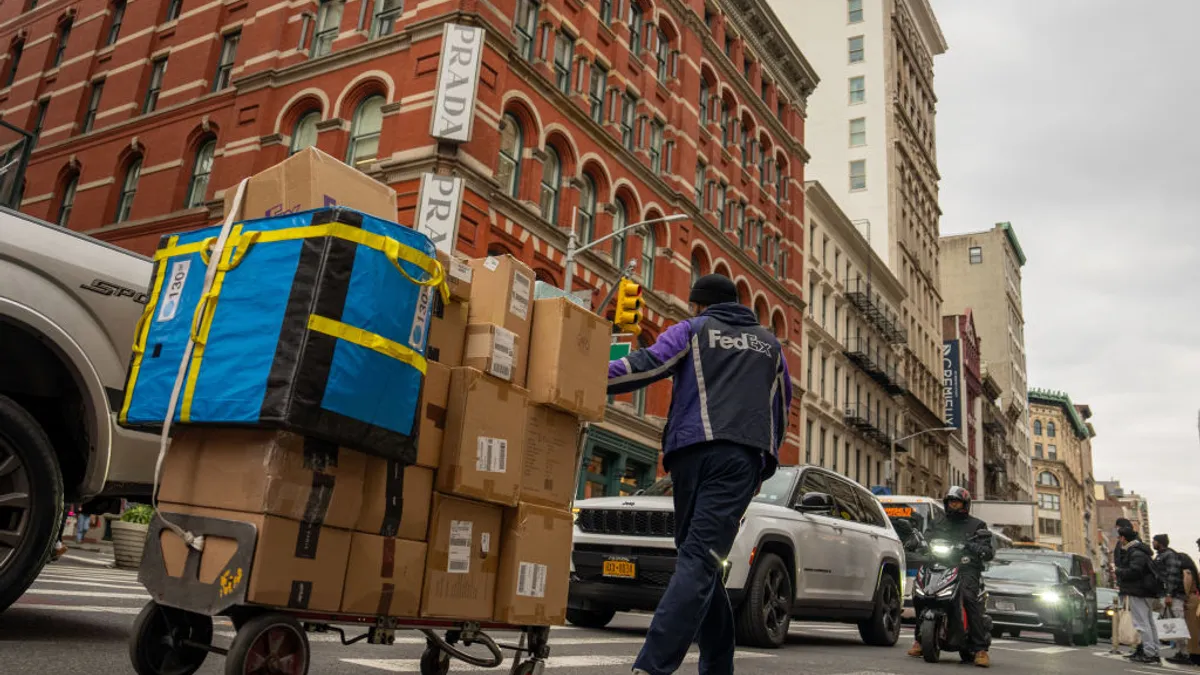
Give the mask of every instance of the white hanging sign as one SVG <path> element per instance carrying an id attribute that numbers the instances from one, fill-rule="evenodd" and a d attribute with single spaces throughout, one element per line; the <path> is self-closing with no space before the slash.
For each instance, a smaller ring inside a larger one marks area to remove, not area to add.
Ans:
<path id="1" fill-rule="evenodd" d="M 460 143 L 469 140 L 472 131 L 476 98 L 482 59 L 482 50 L 486 32 L 482 28 L 455 24 L 445 24 L 444 29 L 438 80 L 431 120 L 430 135 L 441 140 Z"/>
<path id="2" fill-rule="evenodd" d="M 438 250 L 452 256 L 456 246 L 464 183 L 463 178 L 425 173 L 422 178 L 414 229 L 430 238 Z"/>

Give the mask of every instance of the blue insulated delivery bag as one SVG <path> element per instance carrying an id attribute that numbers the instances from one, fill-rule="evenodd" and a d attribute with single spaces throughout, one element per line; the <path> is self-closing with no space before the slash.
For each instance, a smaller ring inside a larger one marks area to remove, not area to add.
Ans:
<path id="1" fill-rule="evenodd" d="M 345 208 L 334 207 L 234 224 L 208 294 L 202 293 L 208 260 L 221 226 L 164 237 L 155 256 L 150 300 L 137 330 L 120 423 L 133 428 L 161 429 L 190 333 L 195 342 L 186 370 L 172 424 L 239 426 L 276 428 L 330 441 L 347 448 L 408 463 L 415 461 L 415 424 L 434 287 L 445 294 L 444 274 L 431 240 L 414 230 Z"/>

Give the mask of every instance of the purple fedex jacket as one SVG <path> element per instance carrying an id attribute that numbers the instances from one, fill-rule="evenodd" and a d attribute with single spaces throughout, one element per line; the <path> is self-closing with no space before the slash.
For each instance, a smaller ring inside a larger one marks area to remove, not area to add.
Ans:
<path id="1" fill-rule="evenodd" d="M 700 315 L 674 325 L 663 332 L 652 346 L 609 363 L 608 393 L 627 393 L 668 377 L 673 377 L 673 395 L 663 439 L 664 464 L 669 470 L 670 454 L 676 450 L 711 441 L 733 442 L 764 452 L 764 479 L 773 474 L 778 463 L 778 451 L 786 432 L 792 389 L 787 363 L 778 340 L 760 324 L 752 311 L 736 302 L 712 305 Z"/>

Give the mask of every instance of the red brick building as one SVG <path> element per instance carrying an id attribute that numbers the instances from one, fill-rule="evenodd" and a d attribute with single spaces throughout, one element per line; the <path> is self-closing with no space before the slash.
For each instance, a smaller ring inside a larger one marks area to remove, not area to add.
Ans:
<path id="1" fill-rule="evenodd" d="M 449 0 L 420 3 L 400 0 L 14 0 L 0 4 L 0 108 L 6 121 L 35 131 L 39 137 L 26 177 L 22 211 L 141 252 L 150 253 L 163 233 L 200 227 L 219 217 L 224 189 L 310 144 L 343 159 L 398 190 L 400 223 L 412 223 L 423 172 L 461 176 L 466 184 L 456 247 L 465 254 L 511 253 L 532 266 L 541 280 L 561 285 L 568 226 L 577 208 L 582 240 L 598 238 L 623 224 L 682 212 L 690 217 L 617 239 L 580 256 L 575 284 L 600 299 L 616 278 L 618 261 L 636 258 L 647 301 L 644 341 L 686 315 L 686 292 L 692 276 L 717 270 L 735 279 L 744 301 L 787 342 L 791 373 L 800 373 L 805 104 L 817 77 L 762 0 Z M 653 477 L 658 433 L 669 404 L 669 383 L 658 383 L 643 397 L 623 397 L 589 438 L 586 492 L 612 494 Z M 482 26 L 486 31 L 472 135 L 462 144 L 440 142 L 429 134 L 445 22 Z M 796 463 L 799 445 L 794 421 L 782 459 Z"/>

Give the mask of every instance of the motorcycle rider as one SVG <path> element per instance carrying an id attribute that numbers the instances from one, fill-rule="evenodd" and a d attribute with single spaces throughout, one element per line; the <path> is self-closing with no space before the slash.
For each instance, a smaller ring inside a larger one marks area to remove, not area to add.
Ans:
<path id="1" fill-rule="evenodd" d="M 981 667 L 990 667 L 990 635 L 985 609 L 981 600 L 982 574 L 986 562 L 991 560 L 994 555 L 991 534 L 985 522 L 970 515 L 971 495 L 965 488 L 953 486 L 948 491 L 943 501 L 948 518 L 934 526 L 927 535 L 928 540 L 941 539 L 963 547 L 964 561 L 959 567 L 962 597 L 968 623 L 965 650 L 974 654 L 974 665 Z M 915 643 L 908 652 L 909 656 L 922 657 L 919 620 L 914 633 Z"/>

